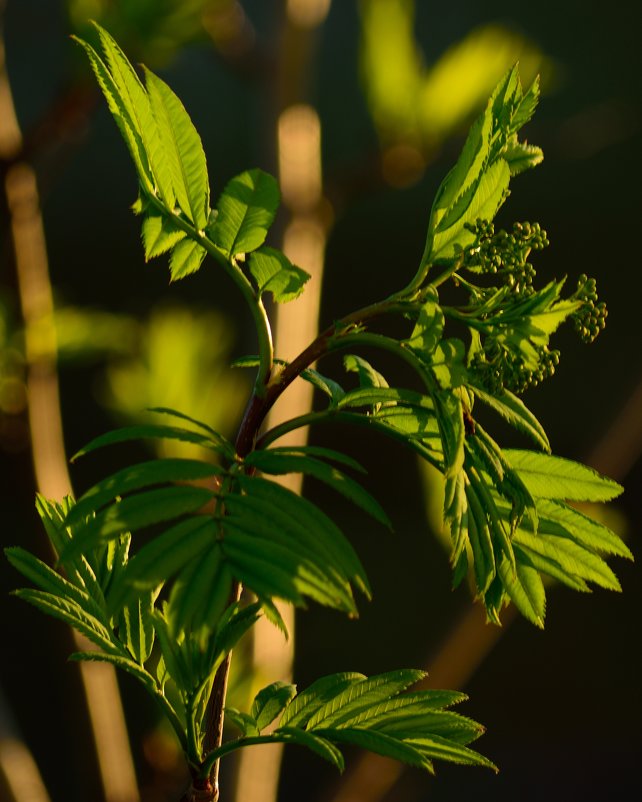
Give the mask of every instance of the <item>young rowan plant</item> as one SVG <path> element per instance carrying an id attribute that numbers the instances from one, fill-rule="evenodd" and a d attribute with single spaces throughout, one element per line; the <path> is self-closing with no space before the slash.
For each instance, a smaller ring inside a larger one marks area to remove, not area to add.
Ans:
<path id="1" fill-rule="evenodd" d="M 518 222 L 509 230 L 496 230 L 493 220 L 508 196 L 511 179 L 542 161 L 542 151 L 519 138 L 538 104 L 538 81 L 523 91 L 516 67 L 507 73 L 472 126 L 456 164 L 440 185 L 430 213 L 425 248 L 414 275 L 391 296 L 337 319 L 288 364 L 275 357 L 264 297 L 269 293 L 276 304 L 294 301 L 304 290 L 308 275 L 265 241 L 280 202 L 277 181 L 257 168 L 231 179 L 212 208 L 206 161 L 201 140 L 180 100 L 162 80 L 144 67 L 142 81 L 112 37 L 97 25 L 101 52 L 80 40 L 133 161 L 140 186 L 134 210 L 140 218 L 146 260 L 168 254 L 171 280 L 185 279 L 205 265 L 236 285 L 247 305 L 256 330 L 257 354 L 237 362 L 255 371 L 254 385 L 235 441 L 173 409 L 157 409 L 158 423 L 121 428 L 93 439 L 74 459 L 108 446 L 146 438 L 176 439 L 201 446 L 211 459 L 157 459 L 123 467 L 75 499 L 57 503 L 38 497 L 37 507 L 58 560 L 52 568 L 18 546 L 6 550 L 9 561 L 35 585 L 16 594 L 83 633 L 98 649 L 72 655 L 72 659 L 107 661 L 136 677 L 170 720 L 193 778 L 184 800 L 217 800 L 219 761 L 237 749 L 273 742 L 301 744 L 342 770 L 344 745 L 361 747 L 431 772 L 435 760 L 496 768 L 471 746 L 484 728 L 449 708 L 466 697 L 456 690 L 411 690 L 425 672 L 404 668 L 369 677 L 349 671 L 322 677 L 303 689 L 277 680 L 258 692 L 248 711 L 225 705 L 232 649 L 262 615 L 285 631 L 275 600 L 302 607 L 312 601 L 356 617 L 358 596 L 370 599 L 371 588 L 357 553 L 326 511 L 280 485 L 274 478 L 294 471 L 324 482 L 390 528 L 383 506 L 353 477 L 364 472 L 357 461 L 336 450 L 314 446 L 280 447 L 279 438 L 294 429 L 322 422 L 360 427 L 395 440 L 442 473 L 445 492 L 443 516 L 450 533 L 454 585 L 469 577 L 476 598 L 496 625 L 503 607 L 511 603 L 538 628 L 545 624 L 545 576 L 583 592 L 592 584 L 619 591 L 619 582 L 603 557 L 632 555 L 615 533 L 571 505 L 579 501 L 606 502 L 623 489 L 584 465 L 552 455 L 545 429 L 520 398 L 526 389 L 552 376 L 561 355 L 550 343 L 559 326 L 569 321 L 583 340 L 592 341 L 603 327 L 607 309 L 598 301 L 594 281 L 581 275 L 574 292 L 564 296 L 564 279 L 539 286 L 532 260 L 549 241 L 538 223 Z M 324 402 L 314 411 L 267 429 L 264 424 L 269 411 L 292 381 L 312 382 Z M 477 419 L 476 406 L 489 407 L 531 442 L 532 449 L 503 449 Z M 414 387 L 393 386 L 360 353 L 383 351 L 408 365 L 417 377 Z M 341 352 L 346 375 L 330 378 L 310 366 Z M 399 317 L 405 333 L 399 339 L 381 332 L 381 319 Z M 441 290 L 454 284 L 457 305 L 442 304 Z M 224 722 L 237 734 L 224 741 Z M 139 532 L 153 530 L 139 547 Z"/>

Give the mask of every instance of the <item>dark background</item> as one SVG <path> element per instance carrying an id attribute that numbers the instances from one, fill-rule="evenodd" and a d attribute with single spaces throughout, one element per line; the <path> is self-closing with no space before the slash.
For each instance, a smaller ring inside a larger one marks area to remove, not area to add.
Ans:
<path id="1" fill-rule="evenodd" d="M 534 4 L 498 2 L 418 3 L 416 33 L 429 63 L 477 24 L 494 21 L 508 24 L 533 39 L 556 64 L 556 77 L 527 133 L 546 153 L 543 165 L 515 181 L 501 220 L 537 219 L 547 229 L 552 244 L 535 265 L 543 276 L 593 274 L 610 312 L 606 333 L 588 349 L 565 333 L 558 338 L 563 360 L 553 381 L 529 393 L 527 401 L 546 426 L 555 454 L 586 460 L 640 381 L 642 364 L 640 332 L 640 179 L 642 175 L 642 68 L 635 2 L 615 0 L 594 13 L 586 3 L 545 1 Z M 478 747 L 500 766 L 499 776 L 477 769 L 441 767 L 435 779 L 410 771 L 390 795 L 387 802 L 447 802 L 460 799 L 593 801 L 635 799 L 641 794 L 640 617 L 642 602 L 640 567 L 619 561 L 615 567 L 624 589 L 622 596 L 598 590 L 589 597 L 551 588 L 546 631 L 540 632 L 521 619 L 512 624 L 465 688 L 471 699 L 462 711 L 489 727 Z M 451 592 L 447 559 L 426 526 L 422 485 L 414 461 L 387 443 L 364 444 L 355 436 L 347 448 L 362 456 L 397 530 L 393 537 L 341 506 L 335 513 L 353 533 L 375 591 L 375 600 L 355 623 L 318 608 L 299 617 L 295 680 L 303 686 L 320 674 L 349 669 L 370 673 L 425 663 L 470 604 L 465 591 Z M 235 323 L 238 354 L 254 350 L 240 303 L 226 282 L 209 270 L 169 288 L 163 264 L 143 265 L 137 221 L 128 210 L 136 190 L 133 170 L 113 124 L 101 103 L 71 148 L 37 166 L 43 170 L 43 208 L 52 277 L 58 297 L 67 303 L 141 315 L 169 297 L 222 312 Z M 75 668 L 64 661 L 72 645 L 65 630 L 7 594 L 20 580 L 2 561 L 2 650 L 0 681 L 18 725 L 35 756 L 55 802 L 84 802 L 100 798 Z M 456 156 L 459 141 L 452 141 L 418 183 L 406 189 L 377 188 L 344 194 L 328 244 L 322 317 L 325 321 L 394 290 L 400 275 L 410 275 L 422 251 L 429 208 L 438 183 Z M 183 100 L 204 140 L 214 196 L 233 174 L 254 164 L 273 171 L 269 125 L 270 86 L 232 73 L 207 41 L 187 46 L 169 66 L 165 75 Z M 352 0 L 335 0 L 322 32 L 309 95 L 323 120 L 324 172 L 335 182 L 377 148 L 377 139 L 359 83 L 357 63 L 358 17 Z M 77 71 L 86 70 L 68 37 L 69 27 L 62 2 L 9 0 L 4 18 L 8 68 L 21 125 L 28 131 Z M 27 448 L 2 455 L 2 541 L 45 553 L 32 502 L 35 491 Z M 63 411 L 68 453 L 113 423 L 92 395 L 99 365 L 61 369 Z M 295 750 L 287 754 L 281 800 L 329 800 L 335 775 L 316 759 Z M 616 506 L 635 554 L 639 546 L 641 464 L 639 458 L 623 479 L 626 493 Z M 137 739 L 154 725 L 155 711 L 126 679 L 122 682 L 141 779 L 149 773 Z M 268 45 L 275 47 L 279 3 L 254 1 L 243 4 Z M 1 294 L 10 305 L 15 286 L 8 232 L 3 224 Z M 72 477 L 81 489 L 93 478 L 82 471 L 105 471 L 102 466 L 76 469 Z M 314 433 L 315 442 L 346 444 L 346 434 Z"/>

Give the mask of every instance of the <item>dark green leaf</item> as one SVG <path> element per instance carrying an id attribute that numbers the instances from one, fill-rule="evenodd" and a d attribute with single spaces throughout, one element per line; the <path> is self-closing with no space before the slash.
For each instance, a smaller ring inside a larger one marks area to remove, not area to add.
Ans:
<path id="1" fill-rule="evenodd" d="M 82 456 L 102 447 L 134 440 L 149 439 L 171 439 L 194 443 L 215 450 L 220 450 L 219 444 L 214 442 L 211 437 L 183 428 L 160 425 L 149 424 L 126 427 L 109 432 L 96 438 L 82 448 L 71 458 L 72 462 Z"/>
<path id="2" fill-rule="evenodd" d="M 425 672 L 412 669 L 394 671 L 364 679 L 357 683 L 353 684 L 331 699 L 314 713 L 306 725 L 306 729 L 346 726 L 357 712 L 390 698 L 421 679 L 425 676 Z"/>
<path id="3" fill-rule="evenodd" d="M 122 612 L 125 635 L 124 641 L 128 650 L 137 663 L 142 666 L 150 657 L 154 641 L 154 630 L 152 614 L 153 608 L 152 592 L 147 592 L 123 608 Z"/>
<path id="4" fill-rule="evenodd" d="M 323 677 L 317 680 L 293 699 L 281 718 L 281 727 L 288 725 L 294 727 L 305 727 L 312 716 L 331 699 L 339 695 L 348 687 L 356 684 L 366 679 L 365 675 L 353 672 L 344 672 Z"/>
<path id="5" fill-rule="evenodd" d="M 286 708 L 292 699 L 296 694 L 296 686 L 282 681 L 278 681 L 269 685 L 258 692 L 253 701 L 251 709 L 251 716 L 255 719 L 257 727 L 261 731 L 276 719 Z"/>
<path id="6" fill-rule="evenodd" d="M 170 486 L 165 488 L 136 494 L 114 503 L 99 513 L 76 531 L 73 538 L 60 556 L 61 561 L 65 562 L 88 548 L 94 548 L 100 541 L 116 538 L 122 533 L 135 530 L 173 519 L 179 516 L 195 512 L 213 498 L 214 493 L 204 488 L 181 486 Z"/>
<path id="7" fill-rule="evenodd" d="M 432 735 L 404 740 L 404 743 L 417 749 L 424 755 L 430 758 L 466 765 L 475 765 L 488 767 L 497 772 L 497 767 L 492 762 L 475 751 L 440 736 Z"/>
<path id="8" fill-rule="evenodd" d="M 160 484 L 187 482 L 205 479 L 223 473 L 223 469 L 216 465 L 191 459 L 169 458 L 148 461 L 128 467 L 99 482 L 84 494 L 71 509 L 66 521 L 67 525 L 79 522 L 118 496 L 123 496 L 133 491 Z"/>
<path id="9" fill-rule="evenodd" d="M 392 525 L 384 510 L 375 499 L 356 482 L 339 470 L 313 457 L 289 454 L 272 450 L 253 451 L 246 459 L 247 464 L 265 473 L 280 475 L 290 473 L 303 473 L 314 477 L 324 482 L 369 513 L 376 520 L 391 529 Z"/>
<path id="10" fill-rule="evenodd" d="M 353 372 L 358 375 L 360 387 L 371 388 L 387 388 L 388 384 L 385 378 L 368 362 L 360 356 L 352 354 L 344 355 L 343 361 L 345 369 L 349 372 Z"/>
<path id="11" fill-rule="evenodd" d="M 406 742 L 373 730 L 364 730 L 351 728 L 331 729 L 320 728 L 313 733 L 319 735 L 335 742 L 350 744 L 370 751 L 428 771 L 433 773 L 431 761 L 418 748 Z"/>
<path id="12" fill-rule="evenodd" d="M 82 634 L 105 651 L 113 653 L 119 651 L 119 647 L 114 643 L 112 634 L 102 622 L 89 613 L 74 600 L 67 598 L 62 598 L 43 591 L 30 589 L 21 589 L 13 592 L 15 595 L 27 601 L 46 613 L 61 620 Z"/>
<path id="13" fill-rule="evenodd" d="M 295 727 L 280 727 L 275 733 L 287 736 L 287 741 L 293 743 L 309 748 L 319 756 L 329 762 L 341 772 L 344 770 L 344 759 L 339 749 L 333 745 L 330 741 L 315 734 Z"/>
<path id="14" fill-rule="evenodd" d="M 249 715 L 229 706 L 225 706 L 225 720 L 233 723 L 240 731 L 243 737 L 251 737 L 259 735 L 259 729 L 257 728 L 256 721 Z"/>

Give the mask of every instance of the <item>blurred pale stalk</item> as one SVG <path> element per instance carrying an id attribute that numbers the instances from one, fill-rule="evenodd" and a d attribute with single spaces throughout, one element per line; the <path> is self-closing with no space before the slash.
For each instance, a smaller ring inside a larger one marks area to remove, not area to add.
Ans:
<path id="1" fill-rule="evenodd" d="M 323 210 L 320 120 L 315 110 L 308 104 L 285 102 L 277 120 L 279 179 L 284 204 L 291 214 L 283 235 L 282 249 L 291 261 L 309 272 L 311 277 L 302 296 L 293 303 L 280 305 L 276 311 L 275 352 L 278 357 L 289 361 L 310 343 L 317 334 L 326 236 Z M 253 638 L 253 659 L 255 675 L 261 682 L 278 680 L 291 681 L 294 655 L 294 612 L 291 606 L 278 605 L 291 636 L 286 643 L 277 628 L 263 620 L 255 627 Z M 241 751 L 239 760 L 235 802 L 276 802 L 282 753 L 281 743 Z M 271 427 L 309 411 L 312 404 L 312 386 L 303 380 L 291 384 L 270 414 L 267 425 Z M 292 43 L 296 28 L 310 30 L 323 22 L 330 6 L 330 0 L 289 0 L 287 6 L 287 24 L 293 29 L 285 40 Z M 308 435 L 307 429 L 300 429 L 279 440 L 279 445 L 305 445 Z M 281 478 L 282 484 L 297 493 L 301 491 L 302 476 L 292 474 Z M 285 100 L 291 93 L 285 88 L 282 95 Z M 290 76 L 296 85 L 301 76 Z"/>
<path id="2" fill-rule="evenodd" d="M 59 500 L 72 492 L 64 446 L 56 361 L 56 341 L 53 300 L 39 196 L 35 174 L 32 166 L 17 159 L 23 141 L 16 116 L 4 58 L 4 42 L 0 39 L 0 159 L 12 164 L 6 174 L 5 189 L 10 216 L 20 299 L 25 331 L 28 412 L 30 428 L 32 456 L 38 491 L 48 498 Z M 115 672 L 111 665 L 81 664 L 81 674 L 106 802 L 139 802 L 135 773 Z M 23 785 L 34 789 L 43 784 L 38 771 L 25 746 L 19 750 L 14 742 L 12 748 L 0 750 L 0 762 L 6 778 L 22 771 Z M 77 650 L 93 648 L 85 639 L 74 632 L 74 640 Z M 4 1 L 0 0 L 0 16 L 4 10 Z M 20 800 L 27 798 L 21 790 Z"/>

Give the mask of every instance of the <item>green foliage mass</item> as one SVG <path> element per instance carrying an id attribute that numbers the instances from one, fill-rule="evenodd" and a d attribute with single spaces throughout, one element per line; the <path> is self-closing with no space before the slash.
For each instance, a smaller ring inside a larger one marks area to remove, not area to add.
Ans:
<path id="1" fill-rule="evenodd" d="M 470 131 L 458 161 L 439 187 L 429 218 L 425 248 L 414 278 L 390 297 L 338 319 L 289 364 L 275 358 L 262 296 L 269 291 L 277 303 L 292 301 L 303 291 L 308 275 L 265 241 L 280 202 L 276 180 L 256 168 L 230 180 L 212 210 L 206 160 L 201 141 L 180 101 L 163 81 L 146 69 L 144 85 L 109 33 L 97 28 L 103 56 L 81 41 L 133 160 L 141 191 L 133 210 L 141 216 L 145 259 L 168 254 L 171 279 L 179 280 L 198 270 L 207 255 L 240 289 L 257 328 L 258 354 L 238 363 L 257 370 L 254 388 L 235 442 L 182 413 L 162 408 L 155 412 L 172 420 L 120 429 L 97 438 L 76 456 L 139 439 L 181 441 L 202 446 L 204 459 L 166 458 L 127 466 L 63 505 L 37 499 L 38 510 L 59 560 L 54 570 L 19 547 L 7 550 L 9 561 L 37 587 L 17 591 L 19 596 L 81 631 L 99 650 L 73 655 L 74 659 L 105 660 L 136 676 L 162 707 L 176 731 L 196 781 L 207 779 L 222 756 L 240 747 L 274 741 L 304 745 L 342 770 L 342 745 L 360 746 L 432 772 L 434 760 L 494 767 L 469 746 L 482 732 L 481 726 L 445 708 L 465 698 L 455 691 L 405 690 L 423 677 L 422 671 L 400 670 L 369 678 L 351 672 L 324 677 L 302 691 L 278 681 L 259 691 L 248 713 L 227 708 L 225 718 L 241 732 L 238 738 L 211 743 L 215 704 L 221 717 L 229 652 L 262 614 L 285 631 L 275 599 L 303 607 L 313 601 L 356 617 L 357 593 L 369 600 L 372 588 L 350 540 L 322 509 L 280 485 L 274 477 L 296 472 L 329 485 L 384 527 L 392 526 L 380 503 L 353 477 L 364 472 L 355 459 L 323 447 L 280 447 L 274 443 L 286 432 L 317 421 L 355 425 L 392 438 L 442 472 L 445 491 L 443 516 L 450 533 L 454 585 L 468 578 L 490 621 L 499 623 L 502 607 L 511 602 L 535 626 L 544 626 L 547 577 L 586 593 L 592 584 L 611 590 L 621 589 L 604 556 L 632 557 L 627 547 L 610 529 L 571 506 L 576 501 L 606 502 L 621 493 L 621 486 L 578 463 L 552 455 L 544 428 L 519 397 L 527 388 L 550 376 L 560 356 L 549 340 L 567 319 L 585 340 L 595 339 L 607 315 L 591 280 L 581 276 L 574 295 L 563 297 L 563 280 L 538 288 L 529 256 L 549 243 L 538 223 L 516 223 L 510 232 L 495 230 L 492 220 L 507 198 L 511 179 L 542 160 L 542 151 L 518 138 L 538 103 L 538 81 L 523 91 L 516 67 L 504 76 Z M 266 414 L 290 382 L 310 381 L 325 401 L 313 412 L 264 431 Z M 533 443 L 534 450 L 502 449 L 477 419 L 476 403 L 488 407 Z M 359 353 L 363 348 L 387 351 L 413 368 L 415 387 L 395 387 Z M 344 354 L 345 377 L 329 378 L 309 366 L 336 351 Z M 399 316 L 406 330 L 399 340 L 376 330 L 382 316 Z M 440 288 L 453 282 L 462 301 L 455 306 L 441 303 Z M 131 553 L 141 531 L 149 535 Z"/>

